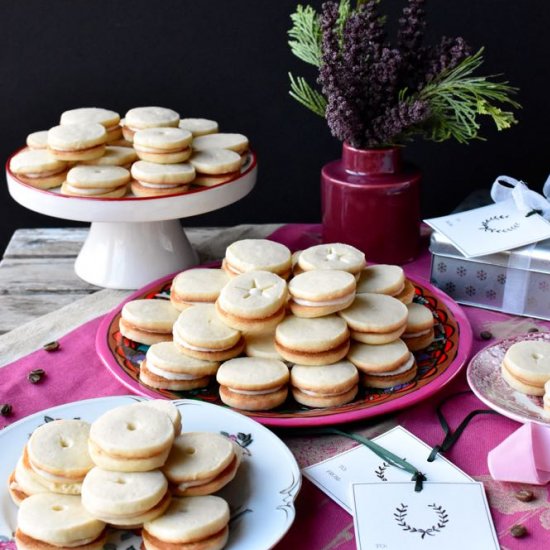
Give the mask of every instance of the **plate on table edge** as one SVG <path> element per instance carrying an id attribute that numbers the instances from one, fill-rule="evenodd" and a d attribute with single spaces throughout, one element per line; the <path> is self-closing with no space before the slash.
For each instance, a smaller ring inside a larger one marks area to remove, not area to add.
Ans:
<path id="1" fill-rule="evenodd" d="M 236 477 L 229 485 L 217 493 L 229 502 L 231 514 L 228 550 L 260 550 L 272 548 L 286 533 L 294 521 L 295 515 L 294 501 L 301 487 L 301 473 L 293 455 L 283 442 L 269 430 L 256 422 L 230 409 L 194 400 L 173 401 L 182 414 L 183 430 L 214 431 L 224 433 L 243 448 L 243 460 Z M 0 547 L 4 550 L 15 550 L 15 544 L 12 540 L 16 519 L 17 508 L 9 496 L 6 481 L 13 470 L 27 440 L 34 429 L 44 423 L 59 418 L 76 418 L 92 421 L 104 412 L 118 406 L 145 400 L 137 396 L 117 396 L 84 400 L 50 408 L 26 417 L 0 431 L 0 443 L 4 449 L 0 466 L 1 493 L 0 536 Z M 130 550 L 141 547 L 141 538 L 132 531 L 116 530 L 108 534 L 108 543 L 114 544 L 109 550 Z"/>
<path id="2" fill-rule="evenodd" d="M 469 386 L 475 395 L 490 408 L 511 419 L 523 423 L 532 422 L 548 426 L 550 422 L 550 412 L 545 416 L 542 401 L 542 397 L 530 396 L 520 393 L 507 384 L 500 374 L 500 366 L 508 347 L 517 342 L 527 340 L 542 340 L 550 342 L 550 333 L 538 332 L 540 333 L 529 333 L 504 339 L 486 347 L 477 353 L 468 364 L 466 375 Z"/>
<path id="3" fill-rule="evenodd" d="M 296 410 L 290 412 L 282 410 L 255 412 L 239 411 L 265 425 L 283 428 L 320 426 L 354 421 L 373 417 L 403 409 L 433 395 L 456 376 L 468 358 L 472 344 L 472 331 L 469 321 L 459 305 L 444 293 L 426 282 L 420 282 L 416 278 L 407 276 L 415 286 L 417 300 L 427 303 L 435 313 L 439 323 L 436 327 L 436 345 L 416 354 L 421 373 L 413 382 L 399 386 L 390 391 L 386 390 L 366 394 L 360 389 L 361 398 L 343 406 L 326 409 L 310 409 L 293 404 Z M 107 369 L 124 385 L 136 394 L 157 398 L 186 398 L 210 401 L 224 406 L 215 392 L 208 390 L 196 390 L 181 393 L 159 390 L 142 385 L 137 378 L 138 368 L 122 355 L 118 354 L 112 347 L 112 334 L 116 334 L 121 310 L 124 303 L 139 298 L 156 296 L 169 285 L 176 273 L 153 282 L 132 294 L 111 312 L 106 315 L 100 325 L 96 337 L 96 351 Z M 137 349 L 141 346 L 122 337 L 117 333 L 122 343 L 122 351 L 130 349 L 124 342 L 131 342 Z M 207 267 L 218 267 L 217 262 Z"/>

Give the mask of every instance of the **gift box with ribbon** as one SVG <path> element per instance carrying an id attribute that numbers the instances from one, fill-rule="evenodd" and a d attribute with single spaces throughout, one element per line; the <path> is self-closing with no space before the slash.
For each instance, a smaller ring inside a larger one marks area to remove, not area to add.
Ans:
<path id="1" fill-rule="evenodd" d="M 431 237 L 430 250 L 432 254 L 431 275 L 431 282 L 460 303 L 515 314 L 550 320 L 550 238 L 523 247 L 488 255 L 466 258 L 453 244 L 450 239 L 438 232 L 434 232 Z M 526 184 L 506 176 L 500 176 L 494 183 L 490 194 L 495 203 L 513 199 L 516 207 L 527 216 L 536 213 L 550 220 L 550 176 L 543 187 L 543 195 L 529 189 Z"/>

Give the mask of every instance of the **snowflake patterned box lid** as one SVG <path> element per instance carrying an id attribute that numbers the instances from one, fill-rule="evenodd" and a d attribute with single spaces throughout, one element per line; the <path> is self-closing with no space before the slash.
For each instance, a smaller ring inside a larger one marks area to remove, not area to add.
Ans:
<path id="1" fill-rule="evenodd" d="M 431 282 L 460 303 L 515 314 L 550 320 L 550 238 L 521 248 L 473 258 L 467 258 L 453 245 L 451 241 L 439 232 L 433 232 L 429 249 L 432 254 L 431 275 Z"/>

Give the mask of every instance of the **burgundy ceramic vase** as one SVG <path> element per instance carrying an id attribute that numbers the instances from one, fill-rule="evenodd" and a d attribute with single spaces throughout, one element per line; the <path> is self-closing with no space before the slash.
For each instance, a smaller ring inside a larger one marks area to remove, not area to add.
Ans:
<path id="1" fill-rule="evenodd" d="M 372 149 L 357 149 L 343 143 L 342 160 L 332 161 L 323 167 L 321 175 L 323 242 L 343 242 L 354 246 L 364 252 L 368 262 L 401 264 L 411 261 L 417 256 L 419 249 L 420 213 L 420 171 L 412 165 L 402 162 L 402 149 L 395 147 Z"/>

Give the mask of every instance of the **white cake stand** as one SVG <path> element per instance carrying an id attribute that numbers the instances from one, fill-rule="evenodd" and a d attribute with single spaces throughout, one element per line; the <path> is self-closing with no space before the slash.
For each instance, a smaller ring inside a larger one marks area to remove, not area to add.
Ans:
<path id="1" fill-rule="evenodd" d="M 257 161 L 255 153 L 251 154 L 241 170 L 241 174 L 232 180 L 213 187 L 196 189 L 185 194 L 160 197 L 127 197 L 119 199 L 86 198 L 61 195 L 58 190 L 39 190 L 20 181 L 9 169 L 10 157 L 6 165 L 6 174 L 9 191 L 13 199 L 26 208 L 50 216 L 70 220 L 91 222 L 90 232 L 75 262 L 75 270 L 78 276 L 89 283 L 102 287 L 118 289 L 137 289 L 158 278 L 196 264 L 198 259 L 178 219 L 213 211 L 234 203 L 248 194 L 255 185 L 257 174 Z"/>

